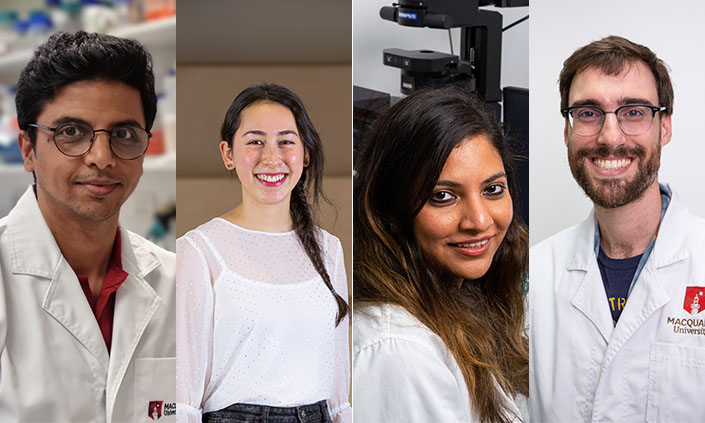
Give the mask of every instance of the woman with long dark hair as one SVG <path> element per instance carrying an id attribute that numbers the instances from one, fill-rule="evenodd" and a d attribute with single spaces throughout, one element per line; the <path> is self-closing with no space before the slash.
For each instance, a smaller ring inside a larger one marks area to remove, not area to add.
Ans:
<path id="1" fill-rule="evenodd" d="M 521 420 L 513 398 L 519 394 L 528 395 L 528 347 L 524 324 L 524 288 L 526 279 L 528 234 L 511 196 L 516 193 L 512 157 L 497 122 L 485 111 L 483 104 L 456 87 L 414 93 L 389 109 L 371 128 L 358 163 L 354 186 L 354 347 L 353 351 L 355 422 L 508 422 Z"/>
<path id="2" fill-rule="evenodd" d="M 236 172 L 242 191 L 242 201 L 235 209 L 192 230 L 177 241 L 177 393 L 179 421 L 200 422 L 300 422 L 348 422 L 352 418 L 348 398 L 349 383 L 347 286 L 341 244 L 336 237 L 315 226 L 308 197 L 315 203 L 322 194 L 323 156 L 321 141 L 300 99 L 292 91 L 277 85 L 270 84 L 250 87 L 239 93 L 228 110 L 222 127 L 220 148 L 226 169 Z"/>

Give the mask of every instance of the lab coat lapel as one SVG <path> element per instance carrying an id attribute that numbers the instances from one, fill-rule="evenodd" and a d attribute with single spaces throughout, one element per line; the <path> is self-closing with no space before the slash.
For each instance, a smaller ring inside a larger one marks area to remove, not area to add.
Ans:
<path id="1" fill-rule="evenodd" d="M 670 301 L 671 297 L 668 292 L 667 285 L 668 281 L 659 278 L 659 269 L 682 260 L 688 259 L 689 255 L 688 249 L 691 218 L 687 210 L 673 192 L 669 206 L 659 227 L 658 235 L 652 251 L 642 271 L 633 288 L 618 322 L 607 350 L 603 367 L 607 366 L 616 355 L 620 349 L 651 316 Z"/>
<path id="2" fill-rule="evenodd" d="M 580 231 L 573 249 L 573 253 L 568 259 L 568 269 L 579 281 L 578 287 L 571 300 L 571 304 L 586 316 L 589 321 L 594 325 L 606 342 L 608 342 L 614 329 L 601 276 L 594 253 L 595 221 L 594 209 L 588 219 L 581 224 Z M 580 277 L 580 271 L 584 276 Z"/>
<path id="3" fill-rule="evenodd" d="M 8 216 L 9 246 L 12 258 L 11 264 L 13 273 L 29 275 L 41 278 L 51 279 L 42 303 L 42 308 L 55 319 L 81 343 L 97 360 L 106 372 L 108 368 L 108 353 L 95 317 L 84 295 L 74 271 L 64 259 L 54 238 L 42 215 L 32 188 L 30 187 L 20 199 Z"/>
<path id="4" fill-rule="evenodd" d="M 129 231 L 122 229 L 121 233 L 122 239 L 122 256 L 123 268 L 129 275 L 116 294 L 113 332 L 107 388 L 107 402 L 106 406 L 108 416 L 112 416 L 116 398 L 128 367 L 132 361 L 137 346 L 148 324 L 161 303 L 161 298 L 148 283 L 145 278 L 150 272 L 159 266 L 159 262 L 148 251 L 140 249 L 133 249 Z"/>

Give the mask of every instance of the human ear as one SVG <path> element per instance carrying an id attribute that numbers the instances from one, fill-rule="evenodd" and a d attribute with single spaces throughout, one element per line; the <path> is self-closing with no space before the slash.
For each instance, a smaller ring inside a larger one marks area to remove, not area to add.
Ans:
<path id="1" fill-rule="evenodd" d="M 224 164 L 227 170 L 231 171 L 234 170 L 234 162 L 232 154 L 232 150 L 229 145 L 228 141 L 220 141 L 219 147 Z"/>
<path id="2" fill-rule="evenodd" d="M 24 169 L 28 172 L 34 172 L 35 168 L 34 160 L 36 157 L 36 153 L 31 143 L 29 134 L 23 129 L 18 135 L 18 144 L 21 150 L 24 162 Z"/>
<path id="3" fill-rule="evenodd" d="M 305 146 L 304 159 L 303 166 L 307 168 L 310 162 L 310 153 L 308 148 L 306 147 Z"/>

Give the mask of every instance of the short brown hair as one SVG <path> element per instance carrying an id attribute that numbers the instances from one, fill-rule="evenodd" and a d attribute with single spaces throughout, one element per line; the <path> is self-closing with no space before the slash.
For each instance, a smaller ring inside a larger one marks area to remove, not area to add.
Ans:
<path id="1" fill-rule="evenodd" d="M 561 108 L 569 107 L 568 100 L 572 81 L 576 74 L 588 68 L 595 68 L 609 75 L 616 75 L 623 71 L 626 65 L 630 65 L 638 61 L 644 62 L 650 69 L 656 81 L 659 106 L 666 106 L 665 115 L 671 115 L 673 110 L 673 90 L 666 64 L 660 59 L 647 47 L 633 42 L 625 38 L 617 36 L 610 36 L 583 46 L 574 52 L 569 58 L 565 60 L 559 78 L 559 88 L 561 96 Z"/>

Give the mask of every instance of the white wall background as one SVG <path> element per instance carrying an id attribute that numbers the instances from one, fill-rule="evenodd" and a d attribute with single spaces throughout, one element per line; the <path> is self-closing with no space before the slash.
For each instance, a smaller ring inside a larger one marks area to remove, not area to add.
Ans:
<path id="1" fill-rule="evenodd" d="M 693 214 L 705 216 L 705 200 L 702 180 L 705 175 L 702 159 L 705 155 L 705 117 L 702 113 L 704 106 L 705 51 L 701 47 L 705 37 L 705 2 L 690 0 L 679 1 L 677 6 L 666 3 L 637 0 L 576 2 L 561 0 L 538 0 L 531 3 L 532 32 L 530 38 L 530 213 L 531 219 L 530 244 L 535 244 L 545 238 L 586 218 L 592 205 L 572 177 L 568 166 L 563 134 L 564 121 L 559 112 L 560 100 L 557 81 L 564 60 L 579 47 L 608 35 L 619 35 L 651 48 L 670 68 L 674 93 L 673 136 L 671 142 L 663 148 L 659 181 L 668 182 L 687 204 Z"/>
<path id="2" fill-rule="evenodd" d="M 450 46 L 447 30 L 405 27 L 379 18 L 379 11 L 382 6 L 392 6 L 393 0 L 354 0 L 353 5 L 353 84 L 359 86 L 389 93 L 395 96 L 400 96 L 400 69 L 382 65 L 383 48 L 399 48 L 409 50 L 429 49 L 450 54 Z M 528 68 L 529 60 L 529 24 L 532 18 L 504 32 L 503 39 L 501 87 L 510 86 L 528 88 L 529 80 Z M 503 23 L 504 27 L 529 14 L 529 7 L 507 8 L 488 7 L 482 9 L 499 11 L 504 16 Z M 454 54 L 459 55 L 460 45 L 460 28 L 452 29 Z"/>

